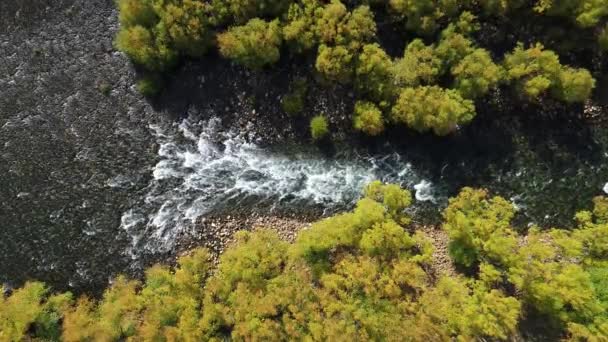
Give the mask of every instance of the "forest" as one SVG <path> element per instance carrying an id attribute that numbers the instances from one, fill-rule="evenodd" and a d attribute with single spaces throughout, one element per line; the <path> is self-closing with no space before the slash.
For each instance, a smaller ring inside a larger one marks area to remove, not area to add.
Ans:
<path id="1" fill-rule="evenodd" d="M 482 189 L 464 188 L 450 203 L 443 213 L 442 230 L 449 236 L 448 253 L 455 267 L 452 271 L 436 268 L 434 244 L 428 235 L 412 224 L 407 210 L 412 201 L 410 192 L 395 185 L 375 181 L 366 187 L 363 197 L 353 210 L 320 220 L 299 234 L 294 243 L 285 242 L 273 231 L 264 229 L 238 233 L 236 243 L 220 257 L 219 264 L 214 265 L 207 250 L 198 248 L 179 258 L 175 268 L 159 265 L 148 268 L 143 282 L 118 276 L 100 299 L 83 296 L 78 298 L 69 293 L 54 293 L 41 282 L 29 282 L 0 300 L 0 340 L 135 341 L 306 340 L 310 341 L 339 340 L 410 341 L 531 340 L 605 341 L 608 337 L 608 198 L 596 197 L 592 211 L 580 211 L 569 229 L 543 230 L 533 226 L 524 233 L 517 232 L 510 224 L 516 210 L 511 203 Z"/>
<path id="2" fill-rule="evenodd" d="M 172 69 L 184 58 L 200 58 L 214 52 L 248 69 L 259 72 L 285 58 L 303 55 L 313 60 L 310 72 L 317 83 L 327 86 L 334 84 L 347 85 L 356 91 L 356 103 L 352 118 L 354 129 L 370 136 L 380 135 L 386 124 L 403 125 L 415 131 L 447 135 L 473 120 L 477 113 L 475 101 L 500 88 L 511 89 L 518 101 L 538 103 L 551 99 L 567 104 L 582 103 L 591 97 L 596 81 L 589 70 L 562 62 L 558 53 L 544 46 L 544 40 L 560 49 L 562 54 L 579 55 L 601 54 L 608 49 L 608 6 L 603 0 L 541 0 L 533 1 L 511 0 L 371 0 L 367 1 L 263 0 L 198 1 L 194 0 L 119 0 L 121 28 L 115 45 L 145 70 L 138 86 L 142 93 L 152 95 L 161 90 L 159 74 Z M 540 22 L 547 31 L 533 36 L 542 41 L 512 42 L 512 46 L 485 48 L 476 41 L 487 41 L 483 28 L 490 24 L 498 28 L 514 16 Z M 292 91 L 282 98 L 284 111 L 294 115 L 305 110 L 306 82 L 299 79 L 292 86 Z M 314 141 L 326 136 L 327 124 L 323 113 L 316 113 L 309 127 Z M 389 34 L 407 43 L 401 55 L 390 56 L 381 43 Z M 389 24 L 401 30 L 387 34 L 378 27 Z M 585 37 L 582 47 L 565 35 Z"/>

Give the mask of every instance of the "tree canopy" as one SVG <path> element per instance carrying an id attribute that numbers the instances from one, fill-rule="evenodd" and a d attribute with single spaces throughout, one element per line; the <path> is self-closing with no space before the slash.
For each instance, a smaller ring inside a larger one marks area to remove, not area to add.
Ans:
<path id="1" fill-rule="evenodd" d="M 141 282 L 118 276 L 100 299 L 84 297 L 75 300 L 71 294 L 53 294 L 43 283 L 31 282 L 0 298 L 0 341 L 15 341 L 29 339 L 83 341 L 153 340 L 158 341 L 241 340 L 332 340 L 336 339 L 417 341 L 426 340 L 510 340 L 520 335 L 526 319 L 541 319 L 549 331 L 569 340 L 603 341 L 608 334 L 608 198 L 595 198 L 595 210 L 577 213 L 577 228 L 570 230 L 531 228 L 527 235 L 519 236 L 511 227 L 514 210 L 512 204 L 500 197 L 491 197 L 487 191 L 466 188 L 450 202 L 444 213 L 444 226 L 450 241 L 450 254 L 463 271 L 455 274 L 437 273 L 433 265 L 434 243 L 411 223 L 407 208 L 412 204 L 411 194 L 397 185 L 375 181 L 367 186 L 361 199 L 353 210 L 318 221 L 309 229 L 302 231 L 294 243 L 283 242 L 274 231 L 264 230 L 237 233 L 235 244 L 223 253 L 217 267 L 212 266 L 210 254 L 205 249 L 196 249 L 180 258 L 175 268 L 157 265 L 149 268 Z"/>

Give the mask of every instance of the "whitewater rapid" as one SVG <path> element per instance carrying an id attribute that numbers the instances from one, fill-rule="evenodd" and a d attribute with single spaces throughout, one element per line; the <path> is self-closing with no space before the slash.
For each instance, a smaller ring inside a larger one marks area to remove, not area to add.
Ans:
<path id="1" fill-rule="evenodd" d="M 128 233 L 133 243 L 129 252 L 134 259 L 141 252 L 164 252 L 170 250 L 176 242 L 176 237 L 192 230 L 193 224 L 199 217 L 224 209 L 236 212 L 256 209 L 269 211 L 321 207 L 329 213 L 352 206 L 359 197 L 364 186 L 375 179 L 399 183 L 413 192 L 417 201 L 435 202 L 438 196 L 432 183 L 418 176 L 410 164 L 396 153 L 377 158 L 355 154 L 348 157 L 325 157 L 314 149 L 303 149 L 283 147 L 263 148 L 249 141 L 256 140 L 233 130 L 225 132 L 218 117 L 207 121 L 184 120 L 169 127 L 151 126 L 151 130 L 157 140 L 159 161 L 152 170 L 152 178 L 143 202 L 123 213 L 120 227 Z"/>

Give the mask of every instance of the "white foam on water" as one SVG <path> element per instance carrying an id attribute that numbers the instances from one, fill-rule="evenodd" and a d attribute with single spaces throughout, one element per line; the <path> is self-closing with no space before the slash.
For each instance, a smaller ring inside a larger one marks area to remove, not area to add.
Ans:
<path id="1" fill-rule="evenodd" d="M 427 202 L 426 201 L 434 202 L 436 201 L 435 197 L 433 193 L 433 186 L 431 182 L 426 180 L 423 180 L 419 183 L 414 185 L 415 193 L 415 197 L 417 201 Z"/>
<path id="2" fill-rule="evenodd" d="M 121 227 L 132 237 L 132 247 L 129 252 L 135 258 L 139 252 L 165 252 L 173 247 L 177 236 L 189 231 L 196 219 L 222 206 L 237 210 L 242 206 L 263 204 L 269 207 L 319 205 L 331 209 L 351 204 L 358 199 L 362 188 L 372 180 L 396 181 L 416 188 L 416 199 L 420 201 L 434 201 L 432 184 L 417 177 L 410 164 L 395 153 L 378 159 L 358 157 L 345 160 L 326 158 L 314 152 L 286 153 L 265 149 L 246 141 L 235 132 L 222 132 L 220 120 L 216 118 L 205 122 L 197 122 L 187 119 L 171 127 L 149 126 L 159 145 L 159 160 L 151 172 L 153 177 L 143 203 L 125 212 L 121 220 Z"/>

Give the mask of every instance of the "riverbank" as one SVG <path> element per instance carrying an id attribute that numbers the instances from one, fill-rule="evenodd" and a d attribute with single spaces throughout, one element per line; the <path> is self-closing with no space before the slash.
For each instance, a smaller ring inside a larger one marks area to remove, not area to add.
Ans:
<path id="1" fill-rule="evenodd" d="M 254 74 L 211 55 L 200 61 L 187 61 L 167 77 L 165 91 L 156 99 L 144 99 L 135 88 L 138 73 L 125 56 L 115 51 L 112 42 L 119 25 L 113 0 L 61 0 L 47 4 L 31 1 L 0 3 L 0 175 L 0 218 L 5 232 L 0 242 L 0 282 L 18 285 L 29 279 L 42 279 L 59 290 L 96 293 L 118 272 L 139 276 L 144 268 L 155 262 L 171 259 L 189 244 L 174 248 L 174 232 L 200 233 L 192 245 L 207 243 L 219 251 L 230 241 L 225 237 L 244 225 L 247 230 L 259 225 L 287 226 L 287 232 L 295 232 L 306 219 L 289 217 L 291 211 L 323 213 L 347 209 L 355 201 L 364 182 L 377 177 L 399 183 L 413 191 L 415 185 L 428 184 L 416 205 L 426 208 L 415 212 L 415 221 L 433 224 L 448 198 L 464 186 L 485 187 L 512 200 L 521 209 L 518 224 L 525 228 L 529 222 L 568 227 L 575 209 L 588 208 L 592 197 L 601 194 L 608 177 L 608 134 L 603 120 L 586 121 L 583 106 L 543 105 L 514 105 L 502 88 L 480 101 L 478 118 L 451 136 L 440 138 L 393 127 L 382 138 L 372 139 L 353 133 L 350 117 L 355 96 L 345 87 L 326 88 L 307 73 L 312 61 L 283 59 L 276 67 Z M 297 117 L 286 115 L 279 104 L 293 78 L 307 76 L 311 85 L 305 111 Z M 329 117 L 333 143 L 310 144 L 308 118 L 323 112 Z M 232 220 L 243 207 L 272 211 L 278 218 L 245 217 L 250 221 Z M 606 117 L 607 86 L 597 86 L 595 118 Z M 221 127 L 210 130 L 205 126 L 214 117 Z M 199 223 L 198 212 L 217 227 Z M 180 129 L 188 124 L 198 129 Z"/>

